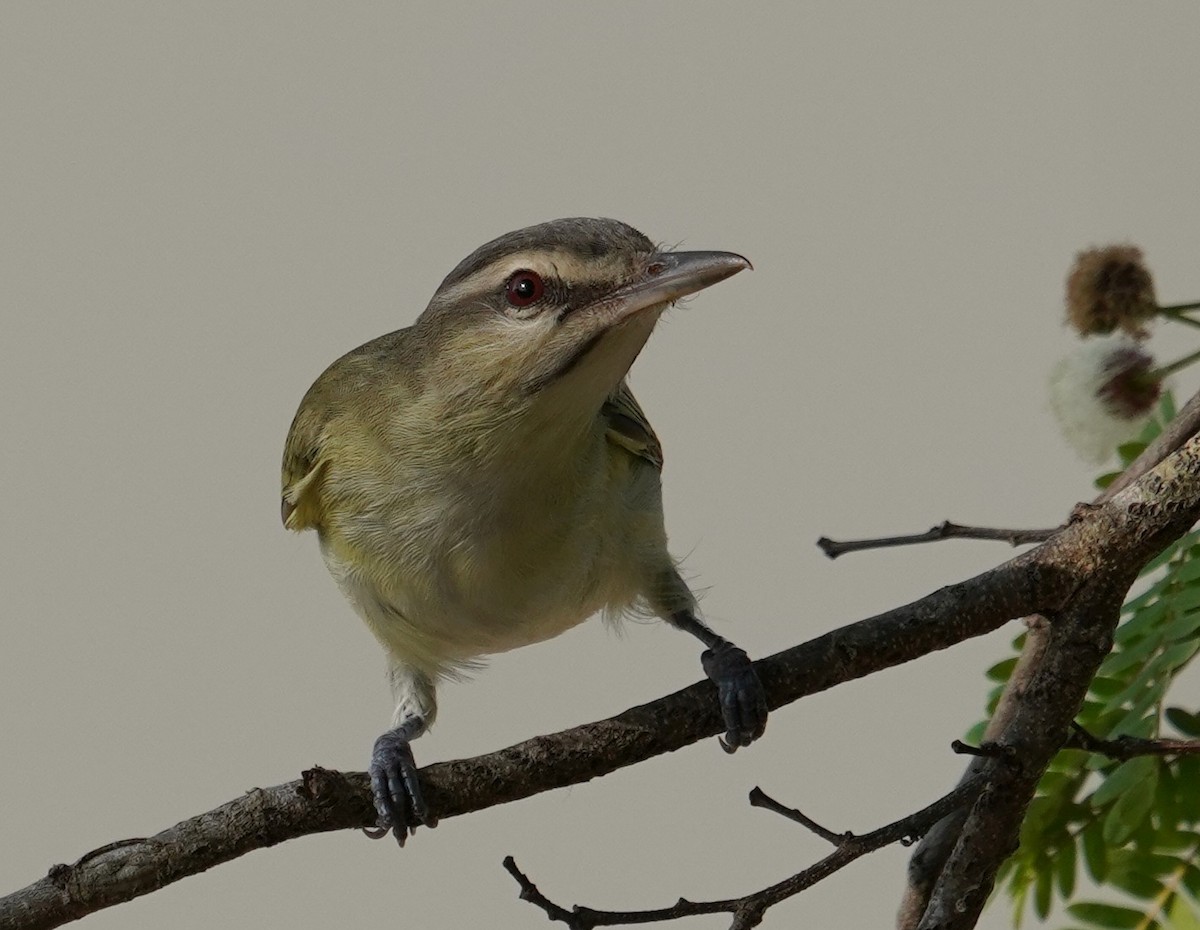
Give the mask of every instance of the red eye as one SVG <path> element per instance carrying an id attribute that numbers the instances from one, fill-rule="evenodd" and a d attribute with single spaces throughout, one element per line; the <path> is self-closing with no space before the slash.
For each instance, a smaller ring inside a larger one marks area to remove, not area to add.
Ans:
<path id="1" fill-rule="evenodd" d="M 544 292 L 544 284 L 542 278 L 535 272 L 528 270 L 521 270 L 514 273 L 509 279 L 506 285 L 506 296 L 510 305 L 520 308 L 527 307 L 534 303 L 542 297 Z"/>

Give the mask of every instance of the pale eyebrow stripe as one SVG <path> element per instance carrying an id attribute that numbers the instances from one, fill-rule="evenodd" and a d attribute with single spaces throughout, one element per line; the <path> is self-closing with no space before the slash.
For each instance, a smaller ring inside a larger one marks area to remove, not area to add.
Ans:
<path id="1" fill-rule="evenodd" d="M 541 250 L 514 252 L 496 259 L 474 271 L 441 293 L 442 298 L 453 301 L 465 300 L 497 291 L 514 272 L 523 269 L 530 269 L 546 277 L 562 275 L 560 269 L 565 269 L 572 279 L 572 283 L 588 284 L 594 278 L 603 280 L 603 268 L 595 268 L 592 264 L 563 249 Z M 595 270 L 598 274 L 582 277 L 579 272 Z"/>

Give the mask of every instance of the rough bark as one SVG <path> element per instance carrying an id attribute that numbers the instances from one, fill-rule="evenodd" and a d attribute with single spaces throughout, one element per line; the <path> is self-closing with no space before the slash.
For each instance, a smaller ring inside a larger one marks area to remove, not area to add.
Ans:
<path id="1" fill-rule="evenodd" d="M 975 806 L 932 892 L 922 927 L 969 927 L 1002 859 L 1010 853 L 1025 806 L 1045 763 L 1066 738 L 1067 726 L 1107 645 L 1121 596 L 1143 564 L 1194 523 L 1200 510 L 1200 440 L 1194 439 L 1167 461 L 1103 505 L 1085 511 L 1052 540 L 970 580 L 943 588 L 914 603 L 840 629 L 756 663 L 772 708 L 986 633 L 1014 618 L 1040 613 L 1052 620 L 1051 640 L 1025 706 L 1018 708 L 1002 739 L 1025 754 L 1020 765 L 991 773 L 1006 788 L 987 792 Z M 366 826 L 373 821 L 366 776 L 313 769 L 299 781 L 255 791 L 149 838 L 119 842 L 89 853 L 71 866 L 55 866 L 45 878 L 0 900 L 0 930 L 53 927 L 151 891 L 251 851 L 309 833 Z M 593 778 L 717 734 L 722 729 L 711 683 L 703 682 L 611 718 L 531 740 L 485 756 L 427 766 L 421 773 L 431 810 L 440 818 L 455 816 Z"/>

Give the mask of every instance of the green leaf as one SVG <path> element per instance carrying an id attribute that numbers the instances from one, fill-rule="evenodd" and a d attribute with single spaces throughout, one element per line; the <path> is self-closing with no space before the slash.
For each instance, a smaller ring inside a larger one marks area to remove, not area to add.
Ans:
<path id="1" fill-rule="evenodd" d="M 1007 682 L 1019 658 L 1014 656 L 1003 660 L 993 665 L 985 672 L 985 676 L 990 680 L 1002 683 Z"/>
<path id="2" fill-rule="evenodd" d="M 1035 867 L 1035 872 L 1034 913 L 1043 922 L 1049 915 L 1053 891 L 1053 875 L 1051 871 L 1051 865 L 1044 857 L 1040 857 Z"/>
<path id="3" fill-rule="evenodd" d="M 978 746 L 981 741 L 987 726 L 987 721 L 980 721 L 970 728 L 964 736 L 964 741 L 970 745 Z"/>
<path id="4" fill-rule="evenodd" d="M 1184 585 L 1189 585 L 1196 581 L 1200 576 L 1200 559 L 1190 557 L 1183 560 L 1172 573 L 1177 582 Z"/>
<path id="5" fill-rule="evenodd" d="M 1149 757 L 1136 757 L 1120 764 L 1091 795 L 1091 802 L 1098 807 L 1102 807 L 1115 800 L 1139 784 L 1145 784 L 1152 774 L 1156 774 L 1157 761 Z"/>
<path id="6" fill-rule="evenodd" d="M 1171 671 L 1176 670 L 1192 658 L 1200 648 L 1200 638 L 1174 644 L 1163 651 L 1161 659 L 1161 664 Z"/>
<path id="7" fill-rule="evenodd" d="M 1157 714 L 1153 711 L 1148 715 L 1140 720 L 1115 727 L 1114 731 L 1131 737 L 1148 739 L 1157 737 L 1159 729 L 1159 722 Z"/>
<path id="8" fill-rule="evenodd" d="M 1060 798 L 1044 795 L 1034 796 L 1030 803 L 1021 826 L 1021 842 L 1028 847 L 1037 848 L 1045 845 L 1040 835 L 1045 832 L 1046 828 L 1055 816 L 1060 802 Z"/>
<path id="9" fill-rule="evenodd" d="M 1119 445 L 1116 450 L 1124 466 L 1128 466 L 1133 461 L 1143 452 L 1146 447 L 1147 443 L 1140 441 L 1130 441 Z"/>
<path id="10" fill-rule="evenodd" d="M 1062 846 L 1054 862 L 1055 880 L 1061 897 L 1065 900 L 1072 896 L 1075 888 L 1077 868 L 1077 856 L 1075 842 L 1069 842 Z"/>
<path id="11" fill-rule="evenodd" d="M 1124 843 L 1140 828 L 1144 826 L 1148 815 L 1153 806 L 1158 777 L 1157 767 L 1153 767 L 1147 777 L 1129 787 L 1116 801 L 1106 815 L 1104 822 L 1104 839 L 1115 846 Z"/>
<path id="12" fill-rule="evenodd" d="M 1090 718 L 1084 718 L 1082 721 L 1094 735 L 1107 738 L 1112 737 L 1114 728 L 1124 715 L 1121 711 L 1118 711 L 1104 713 Z M 1102 769 L 1113 764 L 1103 756 L 1095 755 L 1090 757 L 1086 767 L 1090 770 Z"/>
<path id="13" fill-rule="evenodd" d="M 1113 697 L 1127 686 L 1128 682 L 1124 679 L 1097 675 L 1090 684 L 1089 693 L 1098 698 L 1105 700 Z"/>
<path id="14" fill-rule="evenodd" d="M 1165 763 L 1158 766 L 1158 781 L 1154 806 L 1155 821 L 1158 825 L 1155 847 L 1170 846 L 1175 841 L 1180 820 L 1179 796 L 1181 788 L 1173 765 Z"/>
<path id="15" fill-rule="evenodd" d="M 1168 585 L 1165 578 L 1161 578 L 1138 595 L 1125 602 L 1122 608 L 1122 613 L 1125 620 L 1118 634 L 1128 626 L 1128 618 L 1134 614 L 1144 609 L 1154 601 L 1162 596 Z M 1143 569 L 1143 576 L 1147 575 L 1149 570 Z"/>
<path id="16" fill-rule="evenodd" d="M 1016 861 L 1019 855 L 1013 856 L 1006 860 L 1001 865 L 997 871 L 995 883 L 995 887 L 1002 887 L 1008 882 L 1014 871 Z"/>
<path id="17" fill-rule="evenodd" d="M 1179 553 L 1185 546 L 1183 540 L 1179 540 L 1165 548 L 1164 550 L 1146 564 L 1143 568 L 1139 576 L 1144 577 L 1150 574 L 1157 569 L 1165 565 Z"/>
<path id="18" fill-rule="evenodd" d="M 1015 874 L 1010 887 L 1010 892 L 1013 906 L 1012 915 L 1013 926 L 1019 930 L 1022 924 L 1030 885 L 1029 872 L 1020 872 Z"/>
<path id="19" fill-rule="evenodd" d="M 1103 835 L 1103 824 L 1099 821 L 1094 821 L 1086 826 L 1080 835 L 1081 843 L 1085 864 L 1089 874 L 1095 882 L 1102 883 L 1106 880 L 1109 870 L 1109 850 Z"/>
<path id="20" fill-rule="evenodd" d="M 1159 404 L 1158 419 L 1164 424 L 1168 423 L 1175 418 L 1177 412 L 1174 401 L 1172 392 L 1168 390 L 1163 392 L 1160 397 Z"/>
<path id="21" fill-rule="evenodd" d="M 1184 896 L 1176 894 L 1166 909 L 1169 921 L 1169 926 L 1174 930 L 1200 930 L 1200 918 L 1193 906 Z"/>
<path id="22" fill-rule="evenodd" d="M 1174 872 L 1180 868 L 1181 862 L 1179 857 L 1160 852 L 1137 852 L 1129 857 L 1129 867 L 1143 874 L 1156 877 L 1162 877 Z M 1188 848 L 1195 844 L 1196 837 L 1192 835 Z"/>
<path id="23" fill-rule="evenodd" d="M 1177 853 L 1190 849 L 1195 845 L 1196 837 L 1194 831 L 1179 826 L 1180 819 L 1177 815 L 1168 820 L 1162 809 L 1156 809 L 1155 813 L 1156 817 L 1161 823 L 1156 833 L 1154 843 L 1157 850 L 1162 854 Z"/>
<path id="24" fill-rule="evenodd" d="M 1163 410 L 1161 404 L 1157 415 L 1150 418 L 1144 425 L 1139 437 L 1140 440 L 1148 444 L 1161 433 L 1162 425 L 1169 421 L 1169 418 L 1163 419 Z"/>
<path id="25" fill-rule="evenodd" d="M 989 718 L 995 711 L 998 705 L 1000 697 L 1003 691 L 1003 685 L 998 685 L 989 693 L 986 705 L 986 711 Z"/>
<path id="26" fill-rule="evenodd" d="M 1067 906 L 1068 912 L 1084 921 L 1104 927 L 1133 929 L 1139 926 L 1144 916 L 1139 910 L 1098 902 L 1081 902 Z"/>
<path id="27" fill-rule="evenodd" d="M 1107 884 L 1117 888 L 1138 899 L 1145 900 L 1150 900 L 1156 897 L 1162 890 L 1162 885 L 1152 877 L 1135 871 L 1121 870 L 1112 870 L 1108 876 Z"/>
<path id="28" fill-rule="evenodd" d="M 1200 785 L 1200 756 L 1191 755 L 1180 758 L 1176 764 L 1176 777 L 1181 789 L 1178 795 L 1180 819 L 1188 823 L 1195 823 L 1200 820 L 1200 792 L 1196 786 Z"/>
<path id="29" fill-rule="evenodd" d="M 1179 591 L 1172 601 L 1173 617 L 1163 630 L 1162 635 L 1166 640 L 1180 640 L 1193 636 L 1200 627 L 1200 586 L 1195 584 Z"/>
<path id="30" fill-rule="evenodd" d="M 1200 900 L 1200 871 L 1195 864 L 1190 864 L 1185 867 L 1182 879 L 1182 883 L 1189 893 L 1195 899 Z"/>
<path id="31" fill-rule="evenodd" d="M 1165 714 L 1168 721 L 1179 733 L 1186 737 L 1200 737 L 1200 714 L 1191 713 L 1178 706 L 1171 706 L 1166 709 Z"/>
<path id="32" fill-rule="evenodd" d="M 1150 633 L 1131 641 L 1127 640 L 1120 645 L 1120 649 L 1106 658 L 1100 671 L 1107 677 L 1115 677 L 1136 668 L 1140 668 L 1160 646 L 1162 639 L 1162 632 L 1152 631 Z M 1165 611 L 1158 613 L 1161 618 L 1166 619 L 1167 615 Z M 1109 700 L 1110 705 L 1117 696 L 1112 695 Z"/>
<path id="33" fill-rule="evenodd" d="M 1128 711 L 1110 730 L 1110 737 L 1124 734 L 1135 735 L 1147 733 L 1147 728 L 1144 718 L 1160 703 L 1167 688 L 1170 683 L 1169 679 L 1154 681 L 1155 676 L 1151 673 L 1141 683 L 1145 690 L 1132 704 Z M 1152 716 L 1149 732 L 1153 732 L 1157 714 L 1155 710 Z"/>

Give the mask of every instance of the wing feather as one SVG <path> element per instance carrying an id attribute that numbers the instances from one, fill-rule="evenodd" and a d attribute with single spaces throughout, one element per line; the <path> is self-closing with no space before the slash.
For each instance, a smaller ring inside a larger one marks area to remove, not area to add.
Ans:
<path id="1" fill-rule="evenodd" d="M 615 392 L 605 402 L 601 411 L 607 422 L 607 438 L 611 442 L 626 449 L 633 454 L 648 462 L 661 472 L 663 465 L 663 453 L 661 444 L 643 411 L 626 383 L 622 381 Z"/>
<path id="2" fill-rule="evenodd" d="M 296 531 L 320 527 L 323 515 L 321 487 L 327 461 L 322 455 L 323 438 L 325 419 L 302 407 L 292 425 L 285 447 L 282 469 L 281 516 L 285 527 Z"/>

